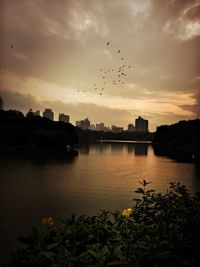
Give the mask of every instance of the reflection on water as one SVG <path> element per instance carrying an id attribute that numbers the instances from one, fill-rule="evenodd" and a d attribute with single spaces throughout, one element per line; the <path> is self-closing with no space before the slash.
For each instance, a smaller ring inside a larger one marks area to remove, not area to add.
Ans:
<path id="1" fill-rule="evenodd" d="M 100 209 L 121 210 L 132 205 L 133 192 L 138 186 L 138 181 L 145 179 L 152 182 L 152 187 L 160 191 L 165 191 L 170 181 L 178 181 L 188 186 L 192 191 L 196 191 L 200 190 L 200 167 L 190 163 L 179 163 L 168 158 L 155 156 L 151 146 L 146 144 L 116 144 L 103 143 L 101 144 L 87 145 L 80 148 L 79 156 L 72 159 L 39 158 L 30 160 L 11 160 L 1 159 L 0 162 L 0 207 L 2 216 L 1 221 L 0 235 L 4 246 L 0 253 L 0 259 L 16 246 L 17 237 L 29 229 L 31 225 L 39 225 L 43 217 L 51 216 L 57 221 L 73 212 L 80 214 L 84 213 L 88 214 L 96 214 Z"/>
<path id="2" fill-rule="evenodd" d="M 138 156 L 147 156 L 148 154 L 148 145 L 146 144 L 135 144 L 135 155 Z"/>

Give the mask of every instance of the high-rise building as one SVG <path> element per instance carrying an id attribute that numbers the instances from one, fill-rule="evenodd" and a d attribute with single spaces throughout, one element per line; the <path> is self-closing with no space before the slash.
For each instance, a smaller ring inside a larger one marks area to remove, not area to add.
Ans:
<path id="1" fill-rule="evenodd" d="M 62 113 L 59 113 L 59 121 L 62 121 L 66 123 L 69 123 L 69 119 L 70 119 L 69 115 L 66 115 Z"/>
<path id="2" fill-rule="evenodd" d="M 48 119 L 53 120 L 54 118 L 54 114 L 52 110 L 53 109 L 48 109 L 50 108 L 46 109 L 45 109 L 43 113 L 43 117 L 48 118 Z"/>
<path id="3" fill-rule="evenodd" d="M 132 124 L 128 124 L 128 130 L 126 131 L 130 132 L 134 132 L 135 130 L 135 126 Z"/>
<path id="4" fill-rule="evenodd" d="M 0 97 L 0 110 L 3 110 L 3 99 L 4 98 Z"/>
<path id="5" fill-rule="evenodd" d="M 139 132 L 148 132 L 148 120 L 146 120 L 139 116 L 136 120 L 135 118 L 135 123 L 136 131 Z"/>
<path id="6" fill-rule="evenodd" d="M 88 118 L 85 119 L 80 121 L 76 121 L 76 126 L 81 128 L 81 129 L 85 130 L 90 128 L 90 122 Z"/>

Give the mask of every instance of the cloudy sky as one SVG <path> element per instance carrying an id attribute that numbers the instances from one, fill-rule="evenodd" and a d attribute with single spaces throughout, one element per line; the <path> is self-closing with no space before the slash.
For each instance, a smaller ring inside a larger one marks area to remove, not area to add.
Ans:
<path id="1" fill-rule="evenodd" d="M 196 118 L 200 107 L 200 0 L 75 0 L 0 0 L 0 34 L 1 38 L 0 49 L 0 95 L 4 100 L 4 109 L 15 109 L 27 112 L 30 108 L 42 111 L 46 108 L 53 108 L 56 119 L 59 112 L 69 114 L 71 122 L 87 117 L 94 123 L 104 122 L 108 126 L 113 124 L 127 128 L 127 123 L 134 123 L 135 119 L 139 114 L 150 121 L 150 130 L 155 130 L 156 125 L 173 123 L 179 120 Z"/>

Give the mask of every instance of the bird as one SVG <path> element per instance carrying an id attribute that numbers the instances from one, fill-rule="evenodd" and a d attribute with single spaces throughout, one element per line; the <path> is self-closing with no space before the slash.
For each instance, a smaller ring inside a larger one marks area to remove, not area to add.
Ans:
<path id="1" fill-rule="evenodd" d="M 107 42 L 107 47 L 110 43 L 111 42 Z"/>
<path id="2" fill-rule="evenodd" d="M 105 79 L 105 76 L 101 77 L 104 79 Z"/>
<path id="3" fill-rule="evenodd" d="M 14 45 L 10 45 L 10 48 L 14 48 Z"/>
<path id="4" fill-rule="evenodd" d="M 120 53 L 120 51 L 119 49 L 117 53 Z"/>
<path id="5" fill-rule="evenodd" d="M 121 58 L 121 60 L 124 60 L 124 58 Z"/>

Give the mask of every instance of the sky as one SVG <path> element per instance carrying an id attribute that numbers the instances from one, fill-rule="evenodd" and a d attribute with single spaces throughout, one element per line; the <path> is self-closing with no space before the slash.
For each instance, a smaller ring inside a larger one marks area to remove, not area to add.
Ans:
<path id="1" fill-rule="evenodd" d="M 69 114 L 71 123 L 88 117 L 92 124 L 104 122 L 106 126 L 116 125 L 126 128 L 129 123 L 135 124 L 135 120 L 139 115 L 149 120 L 150 131 L 155 131 L 157 125 L 171 124 L 181 120 L 195 119 L 200 111 L 200 0 L 194 0 L 62 0 L 0 0 L 0 96 L 4 97 L 4 109 L 16 109 L 25 113 L 31 108 L 42 112 L 46 108 L 53 108 L 56 120 L 59 113 Z"/>

